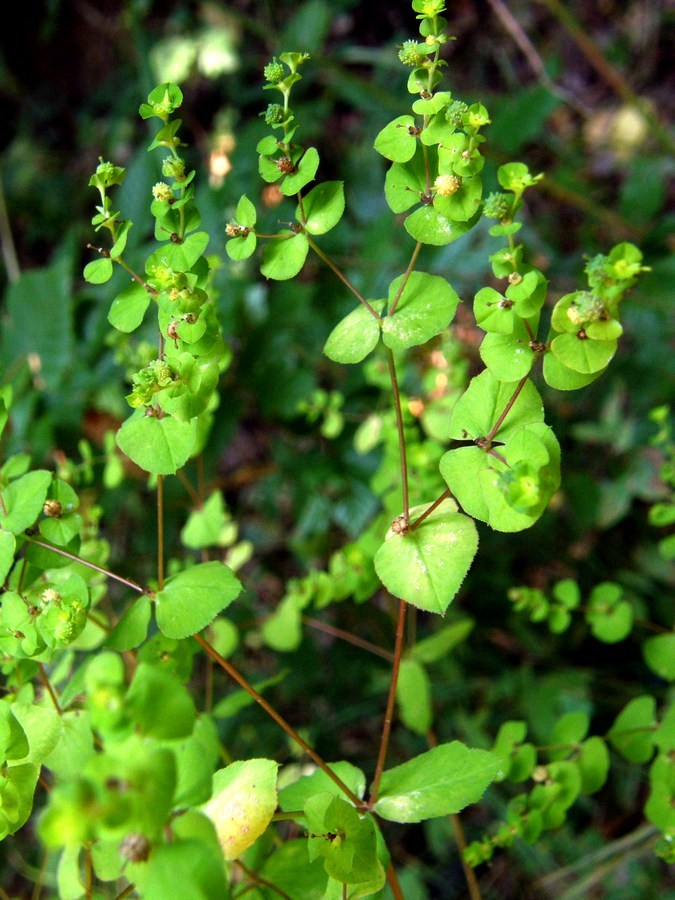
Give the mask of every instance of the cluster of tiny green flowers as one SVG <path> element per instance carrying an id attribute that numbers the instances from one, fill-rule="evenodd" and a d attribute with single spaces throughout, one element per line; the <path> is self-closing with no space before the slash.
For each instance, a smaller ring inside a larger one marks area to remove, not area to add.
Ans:
<path id="1" fill-rule="evenodd" d="M 413 40 L 409 40 L 404 42 L 399 51 L 398 55 L 401 62 L 405 65 L 412 67 L 420 66 L 426 61 L 426 56 L 420 52 L 419 46 L 417 42 Z"/>
<path id="2" fill-rule="evenodd" d="M 456 100 L 450 103 L 445 112 L 446 120 L 459 128 L 463 123 L 464 117 L 468 109 L 468 106 L 465 102 Z"/>
<path id="3" fill-rule="evenodd" d="M 185 164 L 183 159 L 176 157 L 168 157 L 164 159 L 162 166 L 162 174 L 166 177 L 170 177 L 180 181 L 184 180 L 185 176 Z"/>
<path id="4" fill-rule="evenodd" d="M 155 393 L 171 385 L 175 374 L 169 364 L 161 360 L 155 360 L 143 369 L 134 374 L 132 383 L 133 389 L 126 399 L 131 406 L 135 408 L 149 403 Z"/>
<path id="5" fill-rule="evenodd" d="M 276 59 L 276 56 L 272 61 L 265 66 L 263 70 L 263 74 L 266 81 L 272 84 L 277 84 L 283 79 L 285 70 L 283 64 Z"/>
<path id="6" fill-rule="evenodd" d="M 264 114 L 264 120 L 267 125 L 276 125 L 282 123 L 285 118 L 285 112 L 282 104 L 272 103 L 268 105 L 268 106 Z"/>
<path id="7" fill-rule="evenodd" d="M 575 298 L 570 304 L 567 310 L 567 316 L 573 324 L 580 325 L 595 321 L 605 316 L 607 312 L 605 305 L 596 295 L 590 292 L 579 291 L 575 293 Z"/>
<path id="8" fill-rule="evenodd" d="M 510 213 L 511 209 L 511 198 L 507 194 L 499 192 L 493 192 L 485 199 L 483 211 L 486 217 L 500 220 L 504 220 Z"/>

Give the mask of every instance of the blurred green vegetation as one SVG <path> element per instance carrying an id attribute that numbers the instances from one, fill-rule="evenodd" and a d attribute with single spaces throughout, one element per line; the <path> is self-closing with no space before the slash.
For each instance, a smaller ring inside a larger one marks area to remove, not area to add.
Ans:
<path id="1" fill-rule="evenodd" d="M 411 245 L 383 201 L 384 161 L 371 149 L 374 136 L 401 107 L 406 78 L 394 48 L 415 31 L 408 6 L 347 0 L 192 2 L 38 0 L 15 8 L 0 54 L 0 238 L 5 266 L 0 368 L 17 393 L 8 452 L 28 451 L 41 466 L 80 458 L 83 436 L 102 457 L 104 434 L 127 416 L 125 375 L 137 352 L 107 325 L 108 305 L 123 283 L 119 274 L 101 290 L 85 285 L 79 273 L 90 256 L 92 191 L 85 186 L 100 154 L 129 170 L 116 201 L 135 225 L 129 244 L 140 260 L 149 240 L 144 211 L 158 172 L 135 111 L 155 82 L 179 80 L 185 94 L 185 126 L 198 170 L 198 205 L 212 240 L 208 252 L 223 259 L 214 281 L 224 333 L 234 353 L 202 469 L 187 474 L 223 491 L 242 538 L 253 541 L 255 554 L 243 571 L 248 597 L 230 610 L 244 632 L 274 610 L 288 580 L 325 567 L 334 549 L 357 539 L 381 507 L 370 479 L 386 480 L 386 450 L 363 437 L 366 424 L 387 413 L 377 360 L 361 369 L 335 366 L 321 355 L 321 345 L 352 304 L 331 272 L 312 261 L 293 283 L 265 283 L 248 262 L 233 264 L 224 256 L 225 227 L 244 191 L 266 209 L 269 223 L 284 221 L 284 205 L 257 177 L 256 143 L 263 134 L 261 70 L 271 56 L 286 48 L 311 52 L 296 106 L 304 141 L 320 148 L 323 178 L 345 180 L 348 214 L 323 245 L 367 297 L 378 296 L 406 264 Z M 628 590 L 640 618 L 671 628 L 673 575 L 656 546 L 665 533 L 648 522 L 649 507 L 669 494 L 661 473 L 665 455 L 649 412 L 673 397 L 672 310 L 672 214 L 667 213 L 667 183 L 674 162 L 667 129 L 673 13 L 657 2 L 537 3 L 463 0 L 448 16 L 457 40 L 448 46 L 447 84 L 461 99 L 483 101 L 492 115 L 486 185 L 494 190 L 497 165 L 517 157 L 547 177 L 528 197 L 524 242 L 554 287 L 552 300 L 574 287 L 586 257 L 627 239 L 639 245 L 651 270 L 625 303 L 625 336 L 609 373 L 580 394 L 547 392 L 547 409 L 563 448 L 563 487 L 534 532 L 507 536 L 482 530 L 478 562 L 455 606 L 479 623 L 468 641 L 432 669 L 438 741 L 461 738 L 488 747 L 503 720 L 522 717 L 544 742 L 554 718 L 571 709 L 592 712 L 594 728 L 608 727 L 618 706 L 647 689 L 667 694 L 663 684 L 647 684 L 638 639 L 598 646 L 581 620 L 561 637 L 512 613 L 506 591 L 518 583 L 547 589 L 562 577 L 576 578 L 584 590 L 606 579 Z M 576 808 L 566 826 L 533 846 L 515 846 L 480 876 L 485 897 L 674 897 L 675 883 L 640 841 L 610 864 L 592 854 L 639 829 L 645 783 L 627 764 L 605 789 Z M 307 627 L 301 648 L 281 659 L 290 672 L 274 690 L 275 703 L 308 729 L 320 753 L 370 764 L 387 687 L 387 667 L 336 640 L 328 657 L 322 633 Z M 413 462 L 423 479 L 436 469 L 440 424 L 429 426 L 433 398 L 450 406 L 467 379 L 481 368 L 469 302 L 488 275 L 487 255 L 496 247 L 483 226 L 445 249 L 423 248 L 419 266 L 449 278 L 465 302 L 444 345 L 414 359 L 404 374 Z M 88 486 L 117 563 L 148 576 L 154 553 L 154 510 L 143 480 L 132 472 L 114 491 Z M 466 889 L 449 822 L 439 820 L 397 835 L 394 844 L 428 888 L 405 896 L 459 898 Z M 259 745 L 287 759 L 293 752 L 255 709 L 247 709 L 222 732 L 234 757 L 251 755 Z M 328 610 L 331 624 L 389 648 L 392 624 L 386 603 L 366 615 L 362 606 L 344 603 Z M 39 864 L 27 835 L 4 853 L 3 890 L 13 897 L 15 875 Z M 469 838 L 478 836 L 503 814 L 507 794 L 494 789 L 464 820 Z M 168 544 L 178 552 L 178 533 L 191 506 L 181 483 L 167 480 Z M 252 681 L 274 674 L 280 665 L 251 629 L 244 661 Z M 422 739 L 402 729 L 395 732 L 391 758 L 424 749 Z M 417 634 L 430 633 L 435 624 L 421 616 Z M 570 864 L 578 870 L 556 882 L 555 872 Z"/>

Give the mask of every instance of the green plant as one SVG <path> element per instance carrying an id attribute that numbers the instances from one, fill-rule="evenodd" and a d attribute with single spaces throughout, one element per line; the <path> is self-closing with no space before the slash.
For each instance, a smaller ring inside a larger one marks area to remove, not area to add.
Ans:
<path id="1" fill-rule="evenodd" d="M 460 619 L 403 648 L 410 607 L 445 615 L 478 551 L 477 519 L 506 534 L 521 531 L 539 520 L 560 483 L 560 449 L 530 374 L 541 361 L 546 384 L 565 391 L 587 386 L 606 370 L 621 337 L 620 301 L 644 268 L 639 250 L 626 242 L 587 262 L 588 289 L 564 295 L 553 307 L 548 330 L 539 331 L 548 282 L 516 242 L 524 193 L 539 181 L 521 162 L 499 168 L 500 192 L 483 199 L 481 148 L 489 112 L 439 91 L 446 23 L 441 2 L 414 0 L 422 41 L 406 41 L 398 56 L 412 70 L 407 83 L 414 115 L 399 116 L 378 134 L 374 147 L 391 163 L 384 186 L 387 202 L 415 243 L 405 272 L 391 281 L 386 296 L 368 300 L 316 241 L 338 225 L 346 208 L 342 182 L 321 182 L 306 192 L 319 168 L 319 153 L 296 142 L 298 125 L 289 102 L 307 54 L 283 53 L 265 68 L 266 87 L 282 95 L 264 114 L 273 132 L 258 143 L 260 175 L 295 204 L 294 219 L 274 234 L 257 230 L 257 207 L 244 195 L 227 229 L 229 258 L 241 264 L 264 242 L 261 273 L 282 282 L 298 276 L 312 250 L 359 302 L 326 339 L 325 354 L 339 365 L 365 363 L 372 382 L 388 384 L 391 406 L 358 435 L 363 446 L 381 440 L 385 450 L 375 479 L 385 512 L 331 558 L 329 568 L 289 582 L 283 601 L 258 629 L 257 638 L 282 653 L 298 646 L 304 611 L 351 598 L 363 604 L 383 587 L 399 601 L 384 723 L 371 756 L 372 784 L 352 761 L 328 762 L 263 696 L 274 680 L 253 687 L 230 660 L 240 640 L 235 625 L 220 614 L 240 597 L 242 586 L 234 572 L 251 554 L 226 511 L 222 493 L 190 489 L 195 508 L 180 534 L 183 547 L 204 554 L 165 562 L 165 478 L 179 473 L 206 445 L 219 401 L 216 388 L 230 356 L 219 330 L 205 233 L 194 200 L 194 178 L 180 154 L 180 88 L 162 83 L 141 106 L 141 116 L 163 122 L 149 149 L 168 150 L 151 204 L 157 248 L 136 269 L 125 256 L 131 222 L 122 218 L 108 192 L 124 180 L 124 170 L 102 160 L 90 182 L 101 197 L 92 224 L 111 238 L 84 270 L 90 284 L 104 284 L 120 266 L 132 280 L 111 303 L 109 323 L 125 335 L 143 327 L 148 308 L 157 312 L 158 350 L 143 344 L 129 354 L 141 363 L 126 401 L 134 410 L 116 435 L 121 451 L 154 479 L 157 501 L 157 565 L 140 583 L 109 569 L 94 510 L 79 511 L 79 495 L 64 478 L 31 466 L 26 456 L 13 456 L 4 464 L 0 545 L 6 587 L 0 613 L 7 685 L 3 803 L 7 835 L 26 824 L 42 765 L 55 779 L 37 826 L 44 845 L 60 852 L 56 879 L 61 896 L 93 895 L 95 882 L 114 882 L 111 893 L 163 897 L 176 890 L 211 897 L 235 896 L 244 877 L 259 895 L 351 897 L 403 892 L 382 831 L 383 822 L 413 823 L 455 814 L 478 801 L 493 781 L 534 779 L 536 787 L 510 801 L 503 829 L 466 849 L 467 864 L 478 864 L 519 837 L 529 842 L 563 823 L 576 798 L 599 790 L 607 777 L 608 750 L 602 737 L 588 737 L 588 715 L 562 716 L 554 726 L 547 765 L 541 766 L 522 722 L 504 722 L 492 750 L 471 748 L 457 739 L 434 745 L 428 671 L 467 637 L 474 623 Z M 423 440 L 402 400 L 401 371 L 415 365 L 409 352 L 443 338 L 460 300 L 446 279 L 417 269 L 426 246 L 441 247 L 465 236 L 482 214 L 495 221 L 489 234 L 506 242 L 489 257 L 497 284 L 477 291 L 474 319 L 486 334 L 479 351 L 487 369 L 466 384 L 460 368 L 451 408 L 428 415 Z M 317 768 L 303 777 L 271 759 L 230 760 L 215 723 L 236 714 L 241 694 L 196 712 L 195 656 L 200 649 L 268 713 Z M 655 698 L 643 696 L 627 704 L 605 736 L 630 763 L 647 763 L 657 747 L 646 814 L 663 833 L 662 854 L 672 854 L 672 707 L 657 720 Z M 600 640 L 619 640 L 632 630 L 630 608 L 611 584 L 592 593 L 586 618 Z M 542 592 L 518 591 L 515 601 L 562 632 L 579 600 L 573 585 L 556 585 L 552 609 Z M 385 768 L 395 703 L 405 725 L 431 745 L 395 767 Z M 323 415 L 327 438 L 338 432 L 339 398 L 323 392 L 299 409 L 310 419 Z M 108 580 L 137 595 L 123 610 L 108 601 Z M 118 460 L 108 446 L 108 483 L 122 477 Z M 85 481 L 88 460 L 59 474 Z M 657 674 L 668 677 L 667 648 L 659 649 Z M 272 822 L 295 822 L 282 841 Z M 41 679 L 46 691 L 36 698 L 34 680 Z M 4 390 L 5 422 L 12 392 Z M 439 435 L 458 442 L 449 451 Z"/>

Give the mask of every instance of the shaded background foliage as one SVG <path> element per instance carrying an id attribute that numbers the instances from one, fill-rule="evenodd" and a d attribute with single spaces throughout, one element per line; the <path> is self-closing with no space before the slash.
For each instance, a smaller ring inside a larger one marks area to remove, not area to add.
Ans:
<path id="1" fill-rule="evenodd" d="M 261 69 L 273 54 L 288 48 L 312 53 L 295 104 L 304 142 L 320 148 L 324 177 L 346 181 L 348 214 L 324 244 L 366 296 L 378 296 L 407 261 L 409 241 L 383 200 L 384 163 L 372 149 L 373 137 L 401 106 L 407 74 L 398 63 L 394 46 L 415 34 L 408 5 L 319 0 L 233 3 L 46 0 L 17 6 L 0 53 L 0 173 L 7 213 L 1 221 L 5 296 L 0 364 L 18 393 L 9 450 L 28 449 L 40 465 L 78 454 L 83 434 L 100 453 L 103 433 L 126 417 L 124 369 L 132 351 L 108 326 L 106 314 L 121 280 L 94 292 L 78 275 L 90 255 L 92 191 L 85 186 L 100 154 L 129 170 L 116 200 L 135 225 L 129 245 L 139 254 L 150 237 L 144 212 L 159 163 L 145 151 L 137 107 L 157 81 L 179 80 L 185 93 L 184 120 L 200 184 L 197 201 L 212 241 L 208 252 L 224 258 L 214 280 L 223 327 L 233 353 L 204 467 L 207 482 L 220 488 L 256 555 L 243 572 L 249 597 L 232 612 L 245 631 L 275 608 L 287 579 L 324 567 L 331 551 L 359 535 L 380 507 L 370 482 L 382 459 L 380 447 L 363 454 L 353 448 L 356 429 L 383 404 L 375 363 L 363 371 L 337 367 L 320 354 L 324 339 L 351 304 L 330 272 L 312 261 L 294 283 L 266 284 L 249 265 L 226 262 L 223 231 L 242 192 L 261 200 L 271 224 L 284 219 L 281 198 L 257 179 L 256 141 L 263 135 Z M 457 604 L 479 623 L 469 641 L 433 670 L 439 741 L 459 737 L 487 746 L 504 718 L 525 718 L 542 740 L 553 717 L 575 708 L 592 712 L 597 729 L 609 724 L 617 703 L 643 691 L 645 672 L 637 640 L 600 648 L 581 623 L 559 638 L 511 613 L 505 594 L 515 583 L 547 588 L 560 577 L 577 578 L 584 589 L 611 578 L 630 591 L 641 617 L 670 627 L 672 577 L 655 547 L 660 534 L 646 522 L 649 505 L 667 494 L 649 412 L 673 394 L 668 288 L 673 276 L 667 189 L 673 146 L 666 130 L 671 98 L 672 10 L 657 2 L 465 2 L 452 3 L 447 85 L 459 99 L 484 101 L 492 117 L 485 181 L 494 190 L 498 164 L 517 157 L 547 177 L 528 197 L 524 243 L 554 286 L 552 301 L 576 285 L 584 258 L 625 239 L 639 244 L 651 269 L 626 304 L 626 334 L 610 371 L 586 391 L 547 398 L 563 448 L 563 488 L 533 533 L 513 536 L 482 532 L 478 561 Z M 309 630 L 300 648 L 288 658 L 290 673 L 276 689 L 274 701 L 307 727 L 322 754 L 367 762 L 380 725 L 387 669 L 349 645 Z M 628 766 L 625 772 L 574 814 L 568 826 L 532 847 L 515 847 L 482 877 L 487 897 L 556 895 L 537 879 L 637 829 L 645 786 Z M 424 248 L 419 267 L 449 276 L 463 300 L 442 369 L 422 353 L 406 371 L 407 396 L 424 398 L 443 375 L 457 390 L 481 368 L 469 302 L 489 274 L 487 254 L 496 248 L 481 225 L 465 239 L 442 249 Z M 153 553 L 153 513 L 142 481 L 131 471 L 121 486 L 89 501 L 102 505 L 102 525 L 115 559 L 145 574 Z M 462 896 L 462 874 L 447 822 L 426 824 L 424 843 L 402 831 L 400 849 L 427 878 L 430 896 Z M 593 880 L 594 896 L 653 896 L 667 884 L 662 864 L 638 852 Z M 261 746 L 286 758 L 293 750 L 251 709 L 223 736 L 235 758 Z M 391 613 L 380 599 L 373 616 L 348 603 L 325 612 L 332 623 L 388 647 Z M 246 664 L 252 676 L 272 675 L 280 664 L 249 630 Z M 503 810 L 505 800 L 495 791 L 467 819 L 467 829 L 478 836 Z M 185 490 L 171 479 L 166 488 L 174 548 L 188 505 Z M 31 863 L 31 848 L 18 843 L 6 867 L 5 888 L 12 891 L 12 871 Z M 433 469 L 433 450 L 423 439 L 412 408 L 409 425 L 420 433 L 419 469 Z M 392 753 L 419 750 L 419 738 L 399 729 Z"/>

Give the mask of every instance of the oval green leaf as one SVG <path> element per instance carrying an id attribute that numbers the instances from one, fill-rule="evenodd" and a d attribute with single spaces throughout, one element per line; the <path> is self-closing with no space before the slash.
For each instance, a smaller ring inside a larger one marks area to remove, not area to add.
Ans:
<path id="1" fill-rule="evenodd" d="M 390 529 L 374 558 L 376 572 L 384 585 L 390 593 L 421 609 L 443 615 L 462 584 L 477 551 L 478 536 L 474 521 L 457 512 L 457 505 L 448 498 L 414 530 L 404 535 L 396 533 Z M 412 521 L 425 510 L 425 505 L 411 510 Z"/>
<path id="2" fill-rule="evenodd" d="M 383 818 L 392 821 L 404 823 L 420 822 L 427 819 L 454 814 L 480 799 L 489 785 L 498 777 L 500 765 L 498 757 L 488 751 L 469 748 L 457 740 L 436 747 L 382 774 L 379 797 L 374 811 Z"/>
<path id="3" fill-rule="evenodd" d="M 303 200 L 302 207 L 299 203 L 296 212 L 296 218 L 298 222 L 302 222 L 307 232 L 316 235 L 326 233 L 339 222 L 344 212 L 345 204 L 343 181 L 333 181 L 316 185 Z"/>
<path id="4" fill-rule="evenodd" d="M 268 242 L 263 251 L 261 273 L 267 278 L 278 280 L 286 280 L 294 277 L 303 267 L 309 248 L 308 239 L 304 233 L 283 232 L 284 237 Z"/>
<path id="5" fill-rule="evenodd" d="M 196 440 L 196 421 L 182 422 L 169 416 L 161 418 L 154 416 L 147 416 L 144 408 L 139 408 L 126 420 L 117 433 L 117 443 L 121 451 L 143 469 L 151 474 L 172 475 L 187 462 L 193 450 Z"/>
<path id="6" fill-rule="evenodd" d="M 131 333 L 141 324 L 151 299 L 149 292 L 140 284 L 135 281 L 127 287 L 113 300 L 108 316 L 108 321 L 118 330 L 124 333 Z"/>
<path id="7" fill-rule="evenodd" d="M 363 360 L 376 346 L 379 340 L 381 324 L 366 307 L 360 304 L 357 308 L 347 315 L 333 330 L 329 336 L 323 348 L 326 356 L 333 361 L 344 364 L 357 363 Z M 369 304 L 380 314 L 384 306 L 385 300 L 371 300 Z"/>
<path id="8" fill-rule="evenodd" d="M 111 278 L 113 270 L 113 264 L 110 258 L 103 258 L 94 260 L 86 265 L 83 272 L 83 275 L 86 281 L 92 284 L 102 284 L 106 282 Z"/>
<path id="9" fill-rule="evenodd" d="M 404 224 L 405 229 L 414 239 L 423 243 L 435 246 L 444 246 L 454 241 L 468 232 L 473 225 L 466 222 L 460 222 L 452 221 L 442 215 L 433 207 L 424 205 L 417 209 L 406 218 Z"/>
<path id="10" fill-rule="evenodd" d="M 207 625 L 238 596 L 241 590 L 241 584 L 232 571 L 221 562 L 214 561 L 196 565 L 168 580 L 162 590 L 155 595 L 157 625 L 164 635 L 171 638 L 182 639 L 200 631 Z"/>
<path id="11" fill-rule="evenodd" d="M 404 349 L 423 344 L 444 330 L 453 318 L 459 301 L 458 295 L 444 278 L 420 272 L 411 272 L 396 306 L 394 314 L 384 318 L 382 322 L 383 342 L 393 350 Z M 394 280 L 389 286 L 388 299 L 391 308 L 405 279 L 404 275 Z"/>

